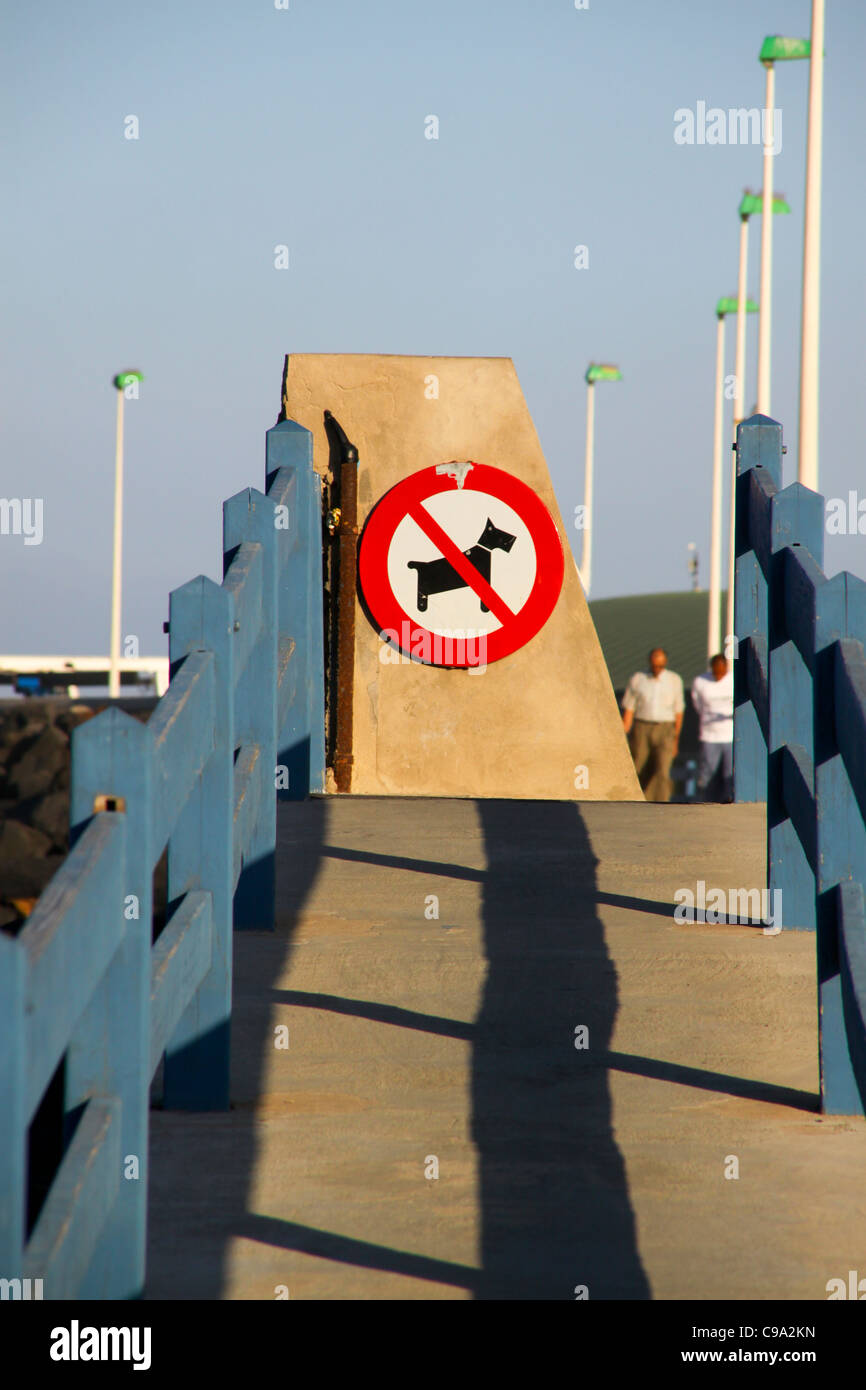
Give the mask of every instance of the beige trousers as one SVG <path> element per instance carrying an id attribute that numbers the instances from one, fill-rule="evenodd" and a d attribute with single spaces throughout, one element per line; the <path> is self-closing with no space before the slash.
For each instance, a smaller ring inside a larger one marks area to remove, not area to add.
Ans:
<path id="1" fill-rule="evenodd" d="M 629 736 L 629 743 L 638 779 L 648 801 L 669 802 L 673 787 L 670 772 L 674 754 L 675 726 L 673 722 L 656 722 L 634 719 Z"/>

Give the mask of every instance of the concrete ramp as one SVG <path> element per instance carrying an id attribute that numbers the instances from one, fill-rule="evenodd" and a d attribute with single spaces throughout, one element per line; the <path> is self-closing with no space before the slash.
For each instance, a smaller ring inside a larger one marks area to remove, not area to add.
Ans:
<path id="1" fill-rule="evenodd" d="M 279 807 L 276 933 L 235 933 L 232 1111 L 196 1115 L 156 1110 L 151 1116 L 149 1299 L 377 1300 L 546 1299 L 626 1299 L 766 1301 L 768 1323 L 793 1324 L 780 1300 L 827 1300 L 829 1280 L 865 1276 L 862 1215 L 866 1120 L 819 1115 L 814 935 L 791 930 L 770 938 L 753 925 L 679 923 L 673 917 L 676 891 L 701 879 L 713 888 L 761 882 L 766 854 L 763 805 L 667 806 L 333 797 Z M 588 1029 L 583 1049 L 573 1045 L 578 1024 Z M 279 1028 L 287 1029 L 287 1047 L 274 1046 Z"/>
<path id="2" fill-rule="evenodd" d="M 384 355 L 292 354 L 287 361 L 284 412 L 313 433 L 315 469 L 326 477 L 330 458 L 323 413 L 330 410 L 358 450 L 358 517 L 361 592 L 356 598 L 351 792 L 365 794 L 642 801 L 612 689 L 543 455 L 513 364 L 506 358 L 409 357 Z M 409 643 L 400 616 L 448 644 L 454 634 L 471 633 L 465 661 L 450 655 L 459 645 L 429 651 Z"/>

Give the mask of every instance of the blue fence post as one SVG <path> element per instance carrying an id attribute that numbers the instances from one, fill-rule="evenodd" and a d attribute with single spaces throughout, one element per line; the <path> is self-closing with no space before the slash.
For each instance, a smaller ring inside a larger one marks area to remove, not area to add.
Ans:
<path id="1" fill-rule="evenodd" d="M 859 804 L 839 749 L 837 684 L 840 643 L 852 638 L 866 645 L 866 584 L 845 572 L 827 580 L 821 591 L 816 614 L 815 788 L 817 823 L 817 939 L 819 1046 L 822 1111 L 829 1114 L 863 1114 L 863 1103 L 851 1057 L 840 958 L 840 885 L 866 882 L 866 833 L 862 803 L 866 789 L 861 785 Z"/>
<path id="2" fill-rule="evenodd" d="M 277 760 L 277 535 L 273 504 L 257 489 L 247 489 L 223 503 L 224 566 L 227 571 L 236 550 L 245 541 L 262 547 L 262 610 L 255 616 L 260 625 L 258 638 L 235 689 L 235 746 L 250 745 L 260 750 L 254 773 L 259 782 L 258 793 L 253 793 L 257 810 L 250 837 L 244 848 L 244 863 L 234 897 L 234 929 L 275 929 L 276 766 Z"/>
<path id="3" fill-rule="evenodd" d="M 163 1050 L 165 1108 L 220 1109 L 229 1107 L 233 905 L 240 925 L 272 927 L 276 763 L 291 759 L 297 773 L 287 794 L 299 797 L 324 789 L 324 682 L 321 482 L 312 465 L 312 435 L 290 420 L 268 432 L 266 472 L 270 496 L 251 489 L 225 504 L 226 571 L 222 587 L 200 577 L 170 595 L 170 659 L 173 685 L 148 725 L 114 708 L 73 732 L 70 824 L 74 856 L 60 869 L 54 897 L 19 941 L 0 931 L 0 1279 L 18 1279 L 45 1268 L 47 1287 L 90 1300 L 140 1297 L 145 1277 L 150 1082 Z M 33 1232 L 27 1232 L 28 1130 L 38 1089 L 61 1060 L 68 1148 Z M 153 950 L 153 872 L 168 840 L 168 916 L 164 935 Z M 54 1019 L 46 1031 L 39 1005 L 45 991 L 54 1002 Z M 48 923 L 54 948 L 44 956 L 39 931 Z M 88 934 L 82 959 L 72 958 L 83 929 Z M 34 1072 L 25 1053 L 29 1039 L 37 1055 Z"/>
<path id="4" fill-rule="evenodd" d="M 0 1118 L 0 1263 L 0 1278 L 20 1278 L 26 1229 L 27 1145 L 29 1117 L 26 1108 L 25 1008 L 26 962 L 21 943 L 0 929 Z"/>
<path id="5" fill-rule="evenodd" d="M 233 829 L 234 807 L 234 603 L 232 594 L 201 575 L 170 594 L 169 651 L 172 676 L 185 657 L 195 651 L 212 651 L 215 664 L 215 714 L 213 751 L 176 822 L 168 843 L 168 896 L 170 904 L 192 889 L 210 892 L 212 899 L 212 965 L 172 1036 L 165 1053 L 163 1106 L 191 1110 L 221 1110 L 229 1107 L 232 976 Z"/>
<path id="6" fill-rule="evenodd" d="M 65 1109 L 67 1115 L 91 1096 L 119 1097 L 122 1171 L 118 1195 L 78 1297 L 92 1299 L 139 1297 L 144 1286 L 148 1170 L 149 1066 L 152 921 L 152 880 L 155 858 L 152 836 L 152 799 L 153 737 L 146 725 L 115 707 L 75 729 L 72 740 L 70 819 L 73 844 L 98 810 L 123 815 L 125 830 L 123 893 L 121 901 L 106 900 L 103 911 L 123 915 L 125 935 L 89 1006 L 72 1035 L 67 1053 Z"/>
<path id="7" fill-rule="evenodd" d="M 754 699 L 758 690 L 766 690 L 768 639 L 768 599 L 767 578 L 754 545 L 761 540 L 751 534 L 752 493 L 755 485 L 770 495 L 782 485 L 782 425 L 764 416 L 754 415 L 737 427 L 736 459 L 737 475 L 735 506 L 735 546 L 736 560 L 734 637 L 734 797 L 736 801 L 765 801 L 767 784 L 766 701 Z"/>
<path id="8" fill-rule="evenodd" d="M 296 476 L 296 516 L 290 518 L 290 529 L 277 532 L 278 545 L 289 548 L 288 559 L 278 565 L 278 626 L 280 637 L 295 641 L 291 660 L 296 667 L 292 677 L 295 695 L 277 738 L 277 761 L 288 768 L 289 788 L 279 792 L 280 799 L 299 799 L 324 790 L 325 766 L 324 702 L 324 657 L 321 480 L 313 467 L 313 435 L 294 421 L 283 420 L 266 432 L 266 485 L 270 491 L 279 471 L 286 470 Z"/>
<path id="9" fill-rule="evenodd" d="M 786 598 L 801 573 L 808 591 L 799 596 L 814 609 L 815 592 L 805 573 L 796 564 L 795 551 L 807 552 L 818 567 L 823 563 L 824 516 L 822 498 L 797 483 L 772 496 L 769 515 L 768 670 L 769 720 L 767 750 L 767 855 L 769 890 L 781 893 L 781 924 L 787 928 L 814 930 L 815 922 L 814 752 L 813 745 L 813 673 L 790 634 Z"/>

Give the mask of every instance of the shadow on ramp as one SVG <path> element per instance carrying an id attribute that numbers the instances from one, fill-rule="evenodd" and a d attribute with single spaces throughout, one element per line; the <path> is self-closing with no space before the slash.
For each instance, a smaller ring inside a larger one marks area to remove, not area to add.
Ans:
<path id="1" fill-rule="evenodd" d="M 656 1059 L 652 1059 L 610 1051 L 605 1059 L 607 1067 L 612 1070 L 734 1097 L 811 1112 L 820 1112 L 820 1096 L 816 1093 L 756 1080 L 752 1080 Z"/>
<path id="2" fill-rule="evenodd" d="M 273 1052 L 272 992 L 291 955 L 296 926 L 321 864 L 329 804 L 322 797 L 302 801 L 280 800 L 277 836 L 277 931 L 236 931 L 233 941 L 234 975 L 233 979 L 231 1112 L 196 1113 L 154 1110 L 150 1124 L 158 1155 L 150 1174 L 148 1263 L 144 1299 L 220 1300 L 228 1284 L 232 1242 L 247 1223 L 259 1151 L 258 1122 L 254 1105 L 266 1088 L 266 1065 Z"/>
<path id="3" fill-rule="evenodd" d="M 483 885 L 483 933 L 488 972 L 475 1032 L 473 1068 L 473 1136 L 478 1152 L 482 1232 L 482 1268 L 475 1296 L 481 1299 L 574 1300 L 581 1285 L 590 1299 L 646 1299 L 652 1296 L 638 1253 L 624 1163 L 614 1139 L 605 1061 L 617 1011 L 617 981 L 594 904 L 596 897 L 595 859 L 580 809 L 573 803 L 478 801 L 488 866 Z M 575 1048 L 575 1028 L 588 1027 L 588 1049 Z"/>
<path id="4" fill-rule="evenodd" d="M 151 1286 L 145 1297 L 221 1299 L 229 1282 L 232 1243 L 240 1239 L 345 1264 L 464 1289 L 481 1300 L 573 1300 L 582 1285 L 590 1299 L 648 1299 L 651 1292 L 639 1258 L 624 1166 L 613 1133 L 607 1068 L 624 1063 L 609 1050 L 617 1006 L 616 976 L 596 910 L 595 858 L 579 807 L 572 803 L 481 801 L 476 803 L 487 862 L 483 871 L 458 863 L 431 867 L 480 882 L 483 947 L 488 968 L 477 1019 L 449 1018 L 445 999 L 441 1011 L 419 1012 L 403 1006 L 401 978 L 382 978 L 379 999 L 278 988 L 301 913 L 326 859 L 381 861 L 381 870 L 429 873 L 431 860 L 345 849 L 328 842 L 339 837 L 341 803 L 319 800 L 281 809 L 279 835 L 279 931 L 235 937 L 236 990 L 233 1023 L 233 1113 L 229 1115 L 165 1115 L 153 1118 L 160 1133 L 160 1159 L 151 1189 Z M 377 1023 L 471 1042 L 472 1139 L 476 1145 L 480 1210 L 480 1268 L 351 1237 L 341 1232 L 338 1208 L 317 1227 L 251 1211 L 259 1153 L 257 1100 L 264 1093 L 275 1003 L 360 1017 Z M 574 1047 L 577 1027 L 589 1029 L 589 1048 Z"/>

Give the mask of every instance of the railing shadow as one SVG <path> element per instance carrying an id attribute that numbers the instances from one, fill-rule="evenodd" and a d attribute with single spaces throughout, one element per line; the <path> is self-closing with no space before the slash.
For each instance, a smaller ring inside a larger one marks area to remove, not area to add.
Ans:
<path id="1" fill-rule="evenodd" d="M 316 800 L 281 809 L 278 831 L 278 933 L 236 935 L 232 1094 L 238 1101 L 231 1116 L 161 1116 L 160 1125 L 178 1126 L 174 1140 L 189 1178 L 180 1191 L 173 1188 L 167 1171 L 152 1193 L 152 1276 L 147 1297 L 217 1300 L 226 1297 L 233 1241 L 241 1240 L 465 1289 L 481 1300 L 574 1300 L 583 1288 L 589 1298 L 648 1299 L 651 1291 L 639 1257 L 624 1163 L 614 1138 L 607 1071 L 621 1059 L 608 1053 L 618 1004 L 616 976 L 595 908 L 595 859 L 579 808 L 572 803 L 477 802 L 487 866 L 480 872 L 483 942 L 488 968 L 478 1018 L 472 1022 L 323 992 L 289 990 L 276 986 L 291 951 L 293 932 L 325 852 L 329 802 Z M 472 1042 L 472 1136 L 477 1150 L 480 1214 L 480 1269 L 355 1239 L 340 1232 L 255 1214 L 253 1176 L 258 1155 L 256 1100 L 267 1090 L 266 1068 L 273 1049 L 273 1003 L 322 1010 Z M 167 1288 L 173 1264 L 170 1243 L 188 1240 L 196 1255 L 184 1262 L 184 1289 Z M 576 1029 L 588 1029 L 588 1047 L 575 1047 Z M 206 1182 L 206 1196 L 189 1205 L 189 1196 Z M 162 1132 L 161 1149 L 172 1136 Z"/>
<path id="2" fill-rule="evenodd" d="M 481 1212 L 481 1272 L 476 1295 L 479 1299 L 572 1300 L 578 1297 L 646 1300 L 652 1295 L 638 1253 L 624 1162 L 614 1139 L 607 1071 L 599 1062 L 608 1051 L 617 1009 L 617 978 L 594 907 L 596 862 L 580 809 L 573 803 L 477 802 L 488 864 L 483 887 L 483 930 L 488 972 L 475 1032 L 472 1091 L 474 1137 L 478 1152 Z"/>
<path id="3" fill-rule="evenodd" d="M 277 932 L 234 932 L 231 1114 L 192 1114 L 181 1111 L 153 1112 L 151 1129 L 156 1148 L 156 1161 L 151 1167 L 148 1269 L 145 1299 L 224 1300 L 230 1280 L 231 1243 L 250 1228 L 254 1176 L 258 1154 L 256 1101 L 267 1089 L 266 1068 L 274 1047 L 272 1006 L 278 994 L 275 987 L 289 960 L 296 924 L 319 868 L 327 821 L 327 801 L 317 797 L 303 802 L 280 801 L 277 827 L 276 882 Z M 191 1257 L 184 1260 L 184 1285 L 178 1289 L 171 1282 L 177 1264 L 174 1248 L 187 1242 Z M 179 1185 L 180 1156 L 184 1178 Z"/>

